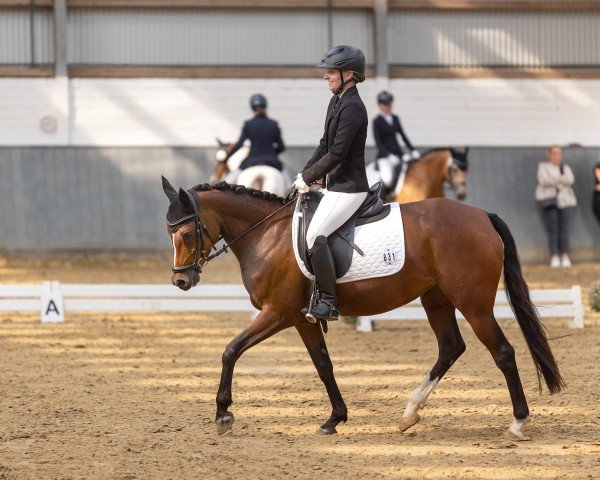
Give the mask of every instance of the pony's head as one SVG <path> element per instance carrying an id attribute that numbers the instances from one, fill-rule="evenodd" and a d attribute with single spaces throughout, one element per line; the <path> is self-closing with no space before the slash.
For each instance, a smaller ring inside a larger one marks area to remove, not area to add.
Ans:
<path id="1" fill-rule="evenodd" d="M 163 189 L 170 203 L 167 213 L 167 232 L 171 238 L 173 249 L 172 283 L 179 288 L 186 291 L 198 284 L 202 270 L 214 245 L 221 238 L 221 229 L 216 217 L 207 211 L 201 211 L 200 198 L 199 193 L 195 190 L 174 189 L 166 178 L 162 177 Z"/>
<path id="2" fill-rule="evenodd" d="M 468 173 L 468 155 L 469 147 L 466 147 L 464 151 L 460 151 L 452 148 L 450 148 L 451 156 L 448 160 L 447 176 L 447 180 L 450 184 L 452 189 L 456 194 L 458 200 L 464 200 L 467 196 L 467 186 L 466 181 Z"/>

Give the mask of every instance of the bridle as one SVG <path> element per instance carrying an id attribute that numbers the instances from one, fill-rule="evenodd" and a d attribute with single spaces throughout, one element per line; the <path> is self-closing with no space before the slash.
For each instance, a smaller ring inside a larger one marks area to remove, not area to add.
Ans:
<path id="1" fill-rule="evenodd" d="M 465 168 L 461 166 L 461 162 L 452 155 L 450 155 L 447 160 L 448 177 L 448 181 L 453 187 L 466 186 L 466 179 L 460 182 L 455 184 L 454 179 L 454 173 L 451 167 L 455 166 L 461 170 L 465 170 Z"/>
<path id="2" fill-rule="evenodd" d="M 201 219 L 199 211 L 199 202 L 191 192 L 184 190 L 191 202 L 194 212 L 174 222 L 168 222 L 169 229 L 177 228 L 193 219 L 196 224 L 196 249 L 193 263 L 179 266 L 174 264 L 170 269 L 175 273 L 179 273 L 189 269 L 193 269 L 199 273 L 202 273 L 202 266 L 206 265 L 209 261 L 224 253 L 228 252 L 229 247 L 257 227 L 296 200 L 295 195 L 282 206 L 243 232 L 231 241 L 222 246 L 221 249 L 217 249 L 216 243 L 224 237 L 220 234 L 214 242 L 206 225 Z M 214 253 L 208 255 L 204 247 L 202 231 L 213 244 Z"/>
<path id="3" fill-rule="evenodd" d="M 221 234 L 214 242 L 206 225 L 202 220 L 199 213 L 199 205 L 194 195 L 185 189 L 193 207 L 194 213 L 186 216 L 174 222 L 168 222 L 169 229 L 177 228 L 193 219 L 196 225 L 196 241 L 197 243 L 193 263 L 179 266 L 174 264 L 171 268 L 174 273 L 179 273 L 189 269 L 193 269 L 202 274 L 202 266 L 216 256 L 216 254 L 207 256 L 204 246 L 202 232 L 204 232 L 213 245 L 214 251 L 218 250 L 215 245 L 222 237 Z"/>

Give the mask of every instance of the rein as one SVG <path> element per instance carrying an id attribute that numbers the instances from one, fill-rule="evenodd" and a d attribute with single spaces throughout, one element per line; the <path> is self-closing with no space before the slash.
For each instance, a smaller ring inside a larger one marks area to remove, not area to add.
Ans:
<path id="1" fill-rule="evenodd" d="M 293 198 L 287 202 L 282 206 L 249 228 L 237 237 L 230 242 L 225 244 L 221 249 L 217 250 L 215 246 L 216 253 L 212 254 L 206 258 L 206 263 L 216 257 L 223 253 L 227 252 L 229 247 L 237 241 L 242 238 L 254 229 L 283 209 L 292 203 L 297 199 Z"/>
<path id="2" fill-rule="evenodd" d="M 221 234 L 214 242 L 207 227 L 202 220 L 199 213 L 199 205 L 194 195 L 186 190 L 186 192 L 192 203 L 195 212 L 173 223 L 168 224 L 169 228 L 181 225 L 192 219 L 196 222 L 197 247 L 193 263 L 181 266 L 174 265 L 170 268 L 173 272 L 178 273 L 186 270 L 192 268 L 202 274 L 202 266 L 223 253 L 227 253 L 230 246 L 245 236 L 257 227 L 269 219 L 295 201 L 295 197 L 288 201 L 282 206 L 259 221 L 240 234 L 230 242 L 226 243 L 218 250 L 215 245 L 222 238 Z M 201 231 L 204 231 L 209 239 L 213 242 L 213 248 L 215 252 L 207 256 L 203 246 Z"/>

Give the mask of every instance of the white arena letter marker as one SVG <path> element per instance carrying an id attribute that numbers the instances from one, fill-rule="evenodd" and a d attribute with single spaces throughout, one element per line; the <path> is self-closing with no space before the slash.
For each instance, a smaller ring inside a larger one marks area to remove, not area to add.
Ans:
<path id="1" fill-rule="evenodd" d="M 60 291 L 59 282 L 52 281 L 54 282 L 44 281 L 42 287 L 40 307 L 41 319 L 41 323 L 64 323 L 64 310 L 62 293 Z"/>

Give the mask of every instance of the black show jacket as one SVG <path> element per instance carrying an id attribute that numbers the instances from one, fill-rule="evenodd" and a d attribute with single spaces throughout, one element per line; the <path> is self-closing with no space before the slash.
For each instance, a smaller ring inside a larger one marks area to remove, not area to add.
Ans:
<path id="1" fill-rule="evenodd" d="M 377 158 L 382 158 L 392 154 L 400 156 L 402 155 L 402 151 L 398 143 L 396 135 L 398 133 L 400 134 L 404 142 L 411 151 L 415 149 L 404 132 L 399 119 L 397 115 L 392 114 L 392 124 L 390 125 L 382 115 L 377 116 L 373 123 L 373 131 L 378 152 L 377 153 Z"/>
<path id="2" fill-rule="evenodd" d="M 239 139 L 230 152 L 228 158 L 230 157 L 241 148 L 247 139 L 251 139 L 251 145 L 249 153 L 246 159 L 240 165 L 241 170 L 254 166 L 261 165 L 265 165 L 273 167 L 281 171 L 284 168 L 278 158 L 278 154 L 284 151 L 285 147 L 281 136 L 281 132 L 278 123 L 271 119 L 261 115 L 256 115 L 255 117 L 245 122 Z"/>
<path id="3" fill-rule="evenodd" d="M 307 184 L 312 184 L 325 177 L 327 190 L 348 193 L 367 192 L 369 188 L 366 174 L 364 153 L 367 134 L 368 118 L 366 109 L 359 95 L 357 88 L 353 86 L 344 92 L 340 99 L 337 95 L 333 96 L 328 106 L 323 137 L 313 155 L 306 165 L 302 172 L 302 177 Z"/>

